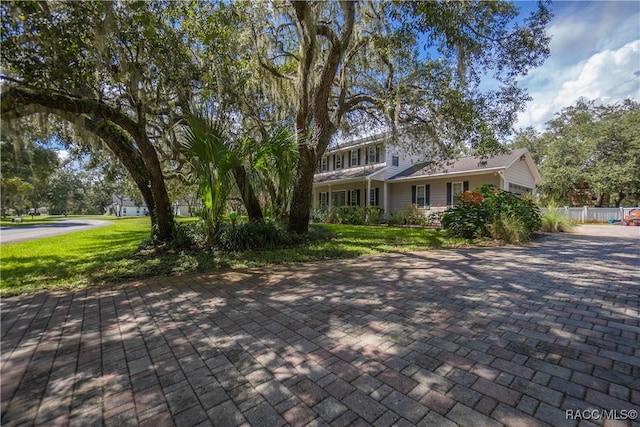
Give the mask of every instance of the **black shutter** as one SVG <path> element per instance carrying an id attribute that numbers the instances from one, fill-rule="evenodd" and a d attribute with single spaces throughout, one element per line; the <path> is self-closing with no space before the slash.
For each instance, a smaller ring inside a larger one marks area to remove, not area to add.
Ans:
<path id="1" fill-rule="evenodd" d="M 417 202 L 417 192 L 416 187 L 414 184 L 411 188 L 412 194 L 412 199 L 411 203 L 414 204 L 418 203 Z"/>
<path id="2" fill-rule="evenodd" d="M 352 205 L 351 204 L 351 190 L 347 190 L 346 194 L 347 198 L 345 205 L 348 206 Z"/>
<path id="3" fill-rule="evenodd" d="M 425 206 L 430 205 L 430 186 L 431 185 L 427 184 L 425 186 Z"/>
<path id="4" fill-rule="evenodd" d="M 463 184 L 463 192 L 465 192 L 469 190 L 469 181 L 464 181 Z"/>
<path id="5" fill-rule="evenodd" d="M 377 186 L 375 189 L 375 199 L 374 204 L 375 206 L 379 206 L 379 189 Z"/>
<path id="6" fill-rule="evenodd" d="M 359 166 L 361 163 L 361 151 L 359 148 L 357 151 L 357 165 Z"/>
<path id="7" fill-rule="evenodd" d="M 336 168 L 336 156 L 334 153 L 333 158 L 333 170 L 337 169 Z"/>
<path id="8" fill-rule="evenodd" d="M 375 151 L 375 157 L 376 163 L 379 163 L 380 159 L 380 147 L 378 146 L 376 146 Z"/>
<path id="9" fill-rule="evenodd" d="M 358 189 L 354 191 L 356 191 L 357 206 L 360 206 L 361 205 L 360 200 L 360 190 Z"/>
<path id="10" fill-rule="evenodd" d="M 452 203 L 452 184 L 451 182 L 447 182 L 446 185 L 447 191 L 446 189 L 447 195 L 446 205 L 451 205 Z"/>

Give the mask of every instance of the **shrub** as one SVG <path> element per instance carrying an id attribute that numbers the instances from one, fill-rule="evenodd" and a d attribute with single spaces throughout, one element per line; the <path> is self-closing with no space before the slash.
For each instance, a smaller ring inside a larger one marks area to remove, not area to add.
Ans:
<path id="1" fill-rule="evenodd" d="M 523 220 L 516 215 L 507 213 L 501 212 L 493 222 L 487 224 L 487 228 L 491 236 L 496 239 L 502 240 L 509 243 L 519 243 L 530 239 L 531 235 Z"/>
<path id="2" fill-rule="evenodd" d="M 575 227 L 574 223 L 561 212 L 554 204 L 550 204 L 542 215 L 541 222 L 541 230 L 547 232 L 572 232 Z"/>
<path id="3" fill-rule="evenodd" d="M 234 225 L 230 224 L 223 224 L 220 229 L 215 244 L 220 249 L 231 252 L 250 250 L 269 249 L 273 249 L 292 245 L 300 239 L 297 235 L 289 231 L 280 222 L 272 221 L 255 220 L 253 221 L 245 222 Z"/>
<path id="4" fill-rule="evenodd" d="M 365 224 L 370 225 L 380 225 L 384 212 L 384 208 L 377 206 L 368 206 L 364 208 L 365 210 Z"/>
<path id="5" fill-rule="evenodd" d="M 534 232 L 540 228 L 541 223 L 539 209 L 528 199 L 522 198 L 510 192 L 499 189 L 491 185 L 485 185 L 472 192 L 468 191 L 460 195 L 458 203 L 442 215 L 442 226 L 456 236 L 466 238 L 472 238 L 489 237 L 515 243 L 530 239 Z"/>
<path id="6" fill-rule="evenodd" d="M 366 214 L 363 208 L 356 206 L 341 206 L 336 209 L 339 223 L 353 225 L 364 225 L 365 221 Z"/>
<path id="7" fill-rule="evenodd" d="M 369 206 L 365 207 L 355 206 L 342 206 L 333 208 L 330 210 L 325 209 L 312 212 L 312 217 L 313 221 L 317 222 L 336 223 L 340 224 L 359 225 L 367 224 L 368 225 L 379 225 L 381 221 L 384 210 L 383 208 L 376 206 Z"/>
<path id="8" fill-rule="evenodd" d="M 387 220 L 387 224 L 391 226 L 400 226 L 409 225 L 424 226 L 427 222 L 425 215 L 423 210 L 419 209 L 415 204 L 412 204 L 398 211 L 392 212 L 389 216 Z"/>

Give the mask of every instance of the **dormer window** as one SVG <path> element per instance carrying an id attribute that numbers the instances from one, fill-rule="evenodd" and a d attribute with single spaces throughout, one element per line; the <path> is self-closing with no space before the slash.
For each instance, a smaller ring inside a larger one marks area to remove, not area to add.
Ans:
<path id="1" fill-rule="evenodd" d="M 335 158 L 335 169 L 341 169 L 342 167 L 342 155 L 336 155 Z"/>

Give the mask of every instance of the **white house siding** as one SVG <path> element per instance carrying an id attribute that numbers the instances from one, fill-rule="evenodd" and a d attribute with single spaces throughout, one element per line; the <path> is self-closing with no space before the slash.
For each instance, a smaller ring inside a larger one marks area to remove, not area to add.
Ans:
<path id="1" fill-rule="evenodd" d="M 491 172 L 491 173 L 472 175 L 450 176 L 443 178 L 437 178 L 433 179 L 425 178 L 407 181 L 391 181 L 388 183 L 390 200 L 389 209 L 392 212 L 405 208 L 412 203 L 412 185 L 430 185 L 430 198 L 429 203 L 431 207 L 447 206 L 447 182 L 460 182 L 469 181 L 469 189 L 472 190 L 485 184 L 492 184 L 500 187 L 500 178 L 497 173 Z"/>
<path id="2" fill-rule="evenodd" d="M 148 210 L 146 206 L 139 207 L 133 206 L 123 206 L 122 209 L 122 216 L 144 216 L 148 215 Z"/>
<path id="3" fill-rule="evenodd" d="M 516 160 L 511 166 L 506 169 L 504 174 L 505 180 L 505 190 L 509 190 L 509 183 L 511 183 L 533 189 L 535 188 L 535 181 L 530 169 L 529 168 L 526 161 Z"/>

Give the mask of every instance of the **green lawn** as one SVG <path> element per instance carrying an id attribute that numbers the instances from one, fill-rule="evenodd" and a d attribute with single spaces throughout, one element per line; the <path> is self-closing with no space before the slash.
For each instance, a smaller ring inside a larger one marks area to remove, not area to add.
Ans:
<path id="1" fill-rule="evenodd" d="M 353 257 L 378 253 L 459 247 L 468 243 L 464 240 L 447 237 L 444 232 L 411 228 L 334 225 L 312 225 L 317 232 L 321 226 L 333 233 L 333 238 L 320 240 L 295 248 L 229 254 L 207 250 L 184 250 L 144 248 L 141 244 L 150 234 L 150 218 L 123 218 L 106 227 L 27 242 L 0 245 L 1 268 L 0 295 L 5 296 L 33 292 L 46 289 L 77 288 L 92 285 L 162 275 L 168 275 L 186 272 L 210 271 L 222 268 L 238 268 L 270 264 L 289 263 L 328 259 Z"/>

